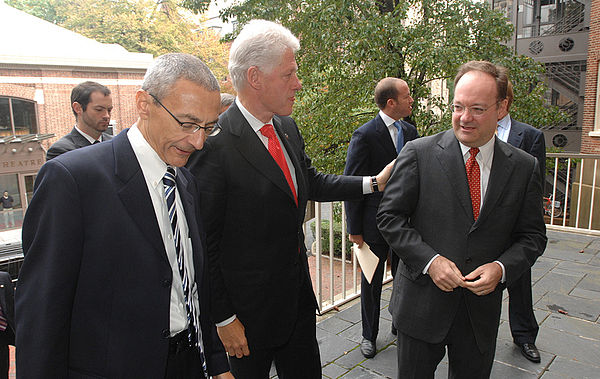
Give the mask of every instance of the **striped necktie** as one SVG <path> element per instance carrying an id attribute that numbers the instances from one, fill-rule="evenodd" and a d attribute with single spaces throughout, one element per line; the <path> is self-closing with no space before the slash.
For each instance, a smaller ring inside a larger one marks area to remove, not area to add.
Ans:
<path id="1" fill-rule="evenodd" d="M 2 307 L 0 305 L 0 331 L 5 331 L 7 328 L 7 320 L 5 317 Z"/>
<path id="2" fill-rule="evenodd" d="M 192 262 L 186 262 L 185 255 L 181 246 L 180 229 L 179 231 L 176 203 L 176 174 L 175 169 L 171 166 L 167 166 L 167 171 L 163 178 L 164 189 L 167 206 L 175 247 L 180 277 L 181 277 L 188 322 L 188 339 L 191 345 L 195 344 L 198 349 L 204 372 L 206 378 L 208 378 L 206 363 L 202 348 L 202 337 L 199 325 L 199 312 L 193 299 L 192 289 L 193 285 L 190 281 L 187 266 Z"/>

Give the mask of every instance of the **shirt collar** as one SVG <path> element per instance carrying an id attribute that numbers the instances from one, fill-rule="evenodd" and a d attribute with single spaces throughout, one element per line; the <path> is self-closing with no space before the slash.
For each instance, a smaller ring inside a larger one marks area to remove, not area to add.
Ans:
<path id="1" fill-rule="evenodd" d="M 255 132 L 258 133 L 261 128 L 266 124 L 259 120 L 255 117 L 243 106 L 238 97 L 236 97 L 235 101 L 242 114 L 247 121 Z M 273 121 L 271 117 L 271 119 L 268 123 L 272 125 L 273 125 Z"/>
<path id="2" fill-rule="evenodd" d="M 136 124 L 129 129 L 127 136 L 131 144 L 133 150 L 137 158 L 145 178 L 149 182 L 156 188 L 158 184 L 161 184 L 167 169 L 167 165 L 150 145 L 144 137 Z"/>
<path id="3" fill-rule="evenodd" d="M 505 130 L 509 129 L 511 124 L 510 116 L 508 113 L 505 117 L 498 121 L 498 127 Z"/>
<path id="4" fill-rule="evenodd" d="M 75 129 L 87 140 L 92 144 L 97 141 L 96 139 L 89 135 L 84 132 L 75 125 Z M 102 138 L 102 136 L 101 134 L 99 141 L 101 142 Z"/>
<path id="5" fill-rule="evenodd" d="M 393 124 L 396 120 L 395 120 L 386 114 L 381 110 L 379 111 L 379 115 L 382 119 L 385 125 L 388 127 Z"/>
<path id="6" fill-rule="evenodd" d="M 493 156 L 494 144 L 496 138 L 495 134 L 487 143 L 479 147 L 479 154 L 481 157 L 481 161 L 487 166 L 491 166 L 490 161 Z M 459 141 L 462 153 L 464 158 L 469 158 L 469 153 L 470 147 L 463 144 Z"/>

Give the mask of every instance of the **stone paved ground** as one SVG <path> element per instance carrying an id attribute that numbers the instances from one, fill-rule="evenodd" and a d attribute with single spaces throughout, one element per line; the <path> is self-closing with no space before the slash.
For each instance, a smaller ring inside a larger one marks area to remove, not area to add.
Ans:
<path id="1" fill-rule="evenodd" d="M 492 378 L 541 378 L 545 379 L 566 378 L 600 378 L 600 237 L 552 231 L 548 231 L 548 246 L 543 256 L 538 259 L 532 270 L 534 310 L 540 327 L 537 343 L 542 359 L 540 364 L 531 363 L 523 357 L 518 349 L 512 342 L 507 316 L 507 297 L 504 300 Z M 366 359 L 361 355 L 359 345 L 361 340 L 360 305 L 357 301 L 350 303 L 339 312 L 331 311 L 317 326 L 317 335 L 320 347 L 324 378 L 394 378 L 396 370 L 396 344 L 391 331 L 391 317 L 387 309 L 391 291 L 389 284 L 383 292 L 381 305 L 380 334 L 377 341 L 378 353 L 373 359 Z M 436 379 L 447 378 L 447 361 L 445 357 L 436 373 Z"/>

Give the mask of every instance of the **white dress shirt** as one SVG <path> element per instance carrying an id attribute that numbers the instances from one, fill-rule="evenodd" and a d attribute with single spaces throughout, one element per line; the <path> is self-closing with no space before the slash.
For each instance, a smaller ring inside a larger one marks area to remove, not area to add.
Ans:
<path id="1" fill-rule="evenodd" d="M 390 117 L 381 110 L 380 109 L 379 114 L 387 128 L 395 148 L 397 149 L 397 142 L 398 130 L 394 124 L 397 121 Z"/>
<path id="2" fill-rule="evenodd" d="M 101 134 L 99 139 L 97 140 L 91 136 L 87 134 L 77 127 L 77 125 L 75 125 L 75 129 L 87 140 L 91 143 L 89 144 L 93 144 L 97 141 L 102 142 L 102 134 Z"/>
<path id="3" fill-rule="evenodd" d="M 167 165 L 158 155 L 146 140 L 136 125 L 130 128 L 127 136 L 143 173 L 161 234 L 163 242 L 172 271 L 172 276 L 170 310 L 170 331 L 172 336 L 188 328 L 187 313 L 181 278 L 179 271 L 176 252 L 164 191 L 163 178 L 167 170 Z M 193 300 L 199 310 L 197 286 L 194 278 L 193 251 L 187 222 L 178 189 L 176 195 L 176 206 L 182 251 L 185 259 L 188 276 L 188 281 L 192 286 Z"/>
<path id="4" fill-rule="evenodd" d="M 509 114 L 508 113 L 505 117 L 498 121 L 497 134 L 498 138 L 503 142 L 507 142 L 510 133 L 511 127 L 511 119 Z"/>

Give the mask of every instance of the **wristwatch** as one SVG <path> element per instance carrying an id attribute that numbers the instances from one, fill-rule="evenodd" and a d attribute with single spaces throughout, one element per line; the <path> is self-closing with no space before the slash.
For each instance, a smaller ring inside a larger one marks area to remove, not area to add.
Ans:
<path id="1" fill-rule="evenodd" d="M 372 176 L 371 179 L 371 185 L 373 193 L 379 192 L 379 190 L 376 176 Z"/>

